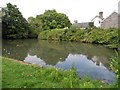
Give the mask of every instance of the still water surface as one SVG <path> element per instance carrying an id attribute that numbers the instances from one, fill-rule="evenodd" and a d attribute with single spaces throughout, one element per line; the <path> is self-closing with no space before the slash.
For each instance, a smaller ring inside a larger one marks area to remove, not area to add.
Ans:
<path id="1" fill-rule="evenodd" d="M 115 56 L 114 51 L 110 49 L 104 47 L 100 45 L 95 45 L 82 43 L 74 42 L 65 42 L 49 41 L 45 41 L 41 40 L 39 41 L 35 39 L 26 39 L 24 40 L 3 40 L 2 45 L 3 43 L 2 52 L 3 56 L 19 60 L 30 63 L 40 65 L 47 67 L 52 67 L 50 66 L 61 68 L 66 70 L 71 68 L 74 64 L 74 68 L 76 69 L 77 74 L 81 77 L 83 77 L 85 75 L 87 75 L 93 79 L 98 79 L 103 80 L 106 82 L 114 82 L 115 80 L 115 74 L 110 70 L 109 66 L 111 57 Z"/>

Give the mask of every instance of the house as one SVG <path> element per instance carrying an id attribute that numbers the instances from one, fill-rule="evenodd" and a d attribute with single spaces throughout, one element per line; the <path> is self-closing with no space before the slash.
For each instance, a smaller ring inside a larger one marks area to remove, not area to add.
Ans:
<path id="1" fill-rule="evenodd" d="M 102 23 L 104 19 L 103 16 L 103 12 L 99 12 L 99 15 L 97 15 L 90 21 L 94 23 L 94 26 L 99 27 L 101 27 L 101 23 Z"/>
<path id="2" fill-rule="evenodd" d="M 75 28 L 79 28 L 77 29 L 81 28 L 79 29 L 85 29 L 89 27 L 90 27 L 90 23 L 91 23 L 93 22 L 84 22 L 80 23 L 76 22 L 70 27 Z M 95 24 L 93 24 L 93 25 L 94 25 Z"/>
<path id="3" fill-rule="evenodd" d="M 108 16 L 108 17 L 103 20 L 101 24 L 101 28 L 119 28 L 120 24 L 118 20 L 120 20 L 120 16 L 117 12 L 113 12 L 113 13 Z"/>
<path id="4" fill-rule="evenodd" d="M 83 29 L 90 27 L 91 25 L 94 26 L 102 28 L 120 28 L 120 15 L 116 12 L 114 12 L 108 16 L 108 17 L 104 19 L 103 16 L 103 12 L 99 12 L 99 15 L 97 15 L 90 21 L 92 22 L 86 22 L 80 23 L 76 22 L 71 26 L 74 27 L 75 27 Z"/>
<path id="5" fill-rule="evenodd" d="M 118 28 L 120 25 L 119 21 L 117 20 L 120 20 L 120 15 L 116 12 L 111 13 L 108 17 L 104 19 L 103 16 L 103 12 L 99 12 L 99 15 L 96 15 L 91 21 L 95 23 L 93 24 L 97 27 L 106 28 Z"/>

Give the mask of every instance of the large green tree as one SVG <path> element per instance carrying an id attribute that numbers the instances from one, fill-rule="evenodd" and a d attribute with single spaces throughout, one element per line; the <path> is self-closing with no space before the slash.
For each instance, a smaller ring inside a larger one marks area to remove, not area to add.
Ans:
<path id="1" fill-rule="evenodd" d="M 29 38 L 37 38 L 37 37 L 40 32 L 42 28 L 42 23 L 40 19 L 32 17 L 29 17 L 28 20 L 29 25 L 30 25 Z"/>
<path id="2" fill-rule="evenodd" d="M 37 15 L 34 22 L 35 22 L 33 25 L 33 22 L 31 23 L 33 26 L 38 26 L 38 28 L 36 27 L 38 30 L 39 28 L 39 31 L 43 30 L 47 30 L 51 29 L 60 28 L 70 27 L 71 25 L 71 23 L 69 19 L 65 14 L 56 12 L 56 10 L 46 10 L 43 14 L 39 15 Z M 29 20 L 30 22 L 30 17 Z"/>
<path id="3" fill-rule="evenodd" d="M 15 38 L 13 39 L 18 38 L 27 38 L 28 36 L 29 30 L 29 28 L 30 30 L 29 25 L 25 18 L 24 18 L 19 10 L 16 5 L 11 5 L 13 4 L 9 3 L 8 2 L 7 7 L 3 8 L 3 12 L 2 23 L 2 34 L 3 38 Z"/>
<path id="4" fill-rule="evenodd" d="M 0 8 L 0 38 L 2 38 L 2 8 Z"/>
<path id="5" fill-rule="evenodd" d="M 2 8 L 0 6 L 0 24 L 2 21 Z"/>

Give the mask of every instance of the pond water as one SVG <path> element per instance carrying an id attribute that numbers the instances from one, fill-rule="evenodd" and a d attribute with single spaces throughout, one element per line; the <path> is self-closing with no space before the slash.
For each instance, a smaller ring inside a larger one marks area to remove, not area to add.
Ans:
<path id="1" fill-rule="evenodd" d="M 77 74 L 81 77 L 82 77 L 85 75 L 86 75 L 93 79 L 98 79 L 103 80 L 106 82 L 114 82 L 115 80 L 115 74 L 111 71 L 109 66 L 111 57 L 115 56 L 114 52 L 115 51 L 110 49 L 103 47 L 105 46 L 98 45 L 88 44 L 76 42 L 64 42 L 52 41 L 48 41 L 33 39 L 23 39 L 21 40 L 3 40 L 2 45 L 2 55 L 5 57 L 13 58 L 14 59 L 23 61 L 29 63 L 40 65 L 47 67 L 56 67 L 61 68 L 66 70 L 71 68 L 73 65 L 76 70 Z"/>

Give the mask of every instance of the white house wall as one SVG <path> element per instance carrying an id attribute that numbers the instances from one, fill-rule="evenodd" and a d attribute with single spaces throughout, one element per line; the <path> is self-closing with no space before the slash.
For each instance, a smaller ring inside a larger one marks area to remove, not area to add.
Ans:
<path id="1" fill-rule="evenodd" d="M 96 17 L 98 18 L 96 18 L 93 20 L 94 24 L 94 26 L 99 27 L 101 27 L 101 22 L 102 22 L 100 18 Z M 99 22 L 100 22 L 100 23 L 99 24 Z"/>

